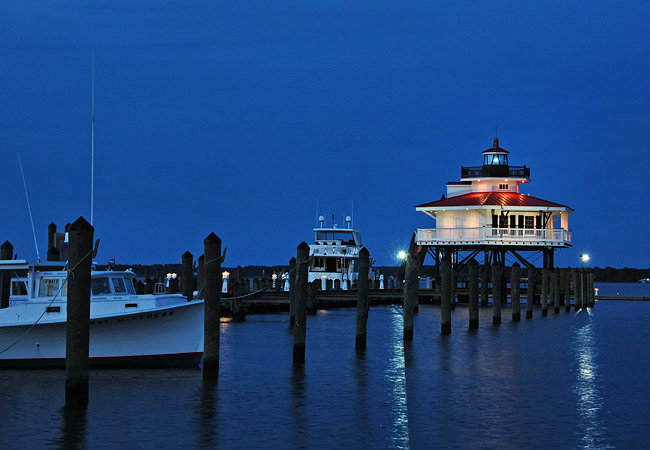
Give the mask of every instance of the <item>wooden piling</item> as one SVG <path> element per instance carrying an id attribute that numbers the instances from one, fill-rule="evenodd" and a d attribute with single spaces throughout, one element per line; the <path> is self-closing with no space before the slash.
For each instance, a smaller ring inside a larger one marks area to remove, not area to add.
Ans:
<path id="1" fill-rule="evenodd" d="M 516 262 L 512 265 L 511 274 L 511 293 L 512 315 L 512 321 L 520 321 L 521 315 L 520 294 L 521 272 L 521 266 Z"/>
<path id="2" fill-rule="evenodd" d="M 303 364 L 305 360 L 306 340 L 306 320 L 307 306 L 308 284 L 309 246 L 304 241 L 297 246 L 296 271 L 296 282 L 295 318 L 294 333 L 293 356 L 293 363 Z"/>
<path id="3" fill-rule="evenodd" d="M 594 274 L 593 270 L 589 270 L 588 276 L 589 284 L 589 306 L 593 307 L 596 306 L 596 293 L 594 287 Z"/>
<path id="4" fill-rule="evenodd" d="M 493 324 L 497 325 L 501 323 L 501 302 L 502 294 L 501 271 L 501 267 L 498 263 L 492 266 L 492 272 L 493 288 L 492 292 L 493 306 Z"/>
<path id="5" fill-rule="evenodd" d="M 289 324 L 292 329 L 295 323 L 295 307 L 296 291 L 295 293 L 296 285 L 296 276 L 297 272 L 296 265 L 296 257 L 291 257 L 289 264 L 289 285 L 290 293 L 289 291 L 290 307 L 290 322 Z"/>
<path id="6" fill-rule="evenodd" d="M 88 376 L 90 313 L 91 279 L 93 240 L 94 229 L 83 217 L 79 217 L 69 228 L 67 295 L 66 353 L 65 407 L 85 407 L 88 402 Z"/>
<path id="7" fill-rule="evenodd" d="M 450 284 L 451 288 L 450 293 L 450 300 L 451 310 L 455 310 L 456 302 L 456 298 L 457 286 L 458 282 L 457 275 L 457 271 L 452 261 L 450 268 Z"/>
<path id="8" fill-rule="evenodd" d="M 11 279 L 12 273 L 8 270 L 0 272 L 0 309 L 9 307 L 11 287 Z M 13 245 L 9 241 L 5 241 L 0 247 L 0 260 L 13 260 Z"/>
<path id="9" fill-rule="evenodd" d="M 565 270 L 565 312 L 570 312 L 571 308 L 571 286 L 572 274 L 573 270 L 568 266 Z"/>
<path id="10" fill-rule="evenodd" d="M 477 330 L 479 326 L 479 307 L 478 302 L 479 286 L 479 282 L 478 278 L 479 274 L 479 269 L 478 262 L 473 258 L 469 263 L 469 296 L 468 300 L 469 304 L 469 330 Z"/>
<path id="11" fill-rule="evenodd" d="M 536 268 L 532 265 L 528 267 L 528 277 L 526 301 L 526 319 L 533 319 L 533 311 L 535 290 L 536 276 Z"/>
<path id="12" fill-rule="evenodd" d="M 220 323 L 220 299 L 222 279 L 221 273 L 221 249 L 222 243 L 220 238 L 213 231 L 204 239 L 204 287 L 203 291 L 204 305 L 204 348 L 203 371 L 203 379 L 217 379 L 219 372 Z"/>
<path id="13" fill-rule="evenodd" d="M 358 350 L 366 350 L 367 325 L 369 305 L 369 300 L 368 296 L 369 290 L 368 282 L 369 268 L 369 252 L 364 246 L 359 253 L 359 267 L 358 278 L 359 276 L 358 290 L 356 340 L 355 347 Z"/>
<path id="14" fill-rule="evenodd" d="M 582 296 L 581 273 L 581 268 L 576 268 L 573 272 L 573 278 L 575 297 L 575 303 L 574 310 L 577 311 L 582 308 Z"/>
<path id="15" fill-rule="evenodd" d="M 542 316 L 546 316 L 548 314 L 548 310 L 549 284 L 549 271 L 545 266 L 542 270 L 542 294 L 541 292 L 542 300 Z"/>
<path id="16" fill-rule="evenodd" d="M 413 339 L 413 320 L 415 304 L 417 302 L 418 290 L 418 279 L 419 265 L 417 256 L 414 251 L 410 251 L 407 255 L 405 273 L 405 280 L 403 292 L 403 305 L 404 319 L 403 340 L 408 341 Z"/>
<path id="17" fill-rule="evenodd" d="M 55 238 L 57 227 L 52 221 L 48 226 L 48 233 L 47 256 L 47 261 L 59 261 L 59 252 L 56 248 Z"/>
<path id="18" fill-rule="evenodd" d="M 187 250 L 182 256 L 182 269 L 181 273 L 182 279 L 181 278 L 182 286 L 182 293 L 189 301 L 193 299 L 193 255 Z"/>
<path id="19" fill-rule="evenodd" d="M 441 272 L 441 334 L 451 334 L 451 279 L 450 275 L 451 269 L 451 261 L 449 255 L 446 255 L 442 258 L 440 274 Z"/>
<path id="20" fill-rule="evenodd" d="M 11 271 L 7 270 L 3 270 L 0 274 L 0 308 L 9 308 L 9 298 L 11 295 Z M 0 247 L 0 259 L 7 260 L 13 259 L 14 247 L 9 241 L 5 241 Z"/>
<path id="21" fill-rule="evenodd" d="M 481 277 L 481 306 L 488 307 L 489 305 L 489 252 L 484 252 L 484 265 L 482 266 Z"/>
<path id="22" fill-rule="evenodd" d="M 204 265 L 205 257 L 203 253 L 197 260 L 197 290 L 199 293 L 199 298 L 204 298 L 204 290 L 205 280 Z"/>
<path id="23" fill-rule="evenodd" d="M 554 287 L 553 291 L 554 314 L 559 314 L 560 310 L 560 274 L 559 269 L 556 268 L 552 270 L 552 277 L 551 279 Z"/>

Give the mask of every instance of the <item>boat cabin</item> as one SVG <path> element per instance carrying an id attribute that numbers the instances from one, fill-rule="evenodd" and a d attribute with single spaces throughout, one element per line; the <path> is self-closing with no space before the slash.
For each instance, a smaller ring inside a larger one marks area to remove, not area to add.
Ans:
<path id="1" fill-rule="evenodd" d="M 359 251 L 362 247 L 361 240 L 361 233 L 351 228 L 351 217 L 346 217 L 347 228 L 338 228 L 336 224 L 328 228 L 324 227 L 324 216 L 319 216 L 320 227 L 314 229 L 315 237 L 315 243 L 310 246 L 311 262 L 309 268 L 309 282 L 320 278 L 337 279 L 343 281 L 344 275 L 350 280 L 356 279 L 357 265 Z"/>

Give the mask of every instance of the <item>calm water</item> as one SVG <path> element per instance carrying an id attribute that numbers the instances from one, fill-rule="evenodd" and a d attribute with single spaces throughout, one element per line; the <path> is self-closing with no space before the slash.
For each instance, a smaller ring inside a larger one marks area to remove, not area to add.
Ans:
<path id="1" fill-rule="evenodd" d="M 216 386 L 203 386 L 200 371 L 92 371 L 88 414 L 63 416 L 64 371 L 0 371 L 0 445 L 5 448 L 57 446 L 147 448 L 210 447 L 233 448 L 270 447 L 315 448 L 450 447 L 517 448 L 634 447 L 647 446 L 650 438 L 650 326 L 650 302 L 601 302 L 593 310 L 541 317 L 536 309 L 534 321 L 509 322 L 509 309 L 504 309 L 504 323 L 496 328 L 491 325 L 491 309 L 481 309 L 481 329 L 477 332 L 467 332 L 467 309 L 459 306 L 453 313 L 453 335 L 441 338 L 438 307 L 423 306 L 415 321 L 415 339 L 411 345 L 403 346 L 401 308 L 383 307 L 370 310 L 368 348 L 364 358 L 354 352 L 355 310 L 349 309 L 324 312 L 309 318 L 307 360 L 304 370 L 295 370 L 291 363 L 291 335 L 286 314 L 248 316 L 246 323 L 222 323 L 221 378 Z"/>
<path id="2" fill-rule="evenodd" d="M 634 283 L 595 283 L 595 287 L 598 288 L 598 296 L 609 296 L 616 297 L 614 296 L 633 297 L 650 297 L 650 284 Z"/>

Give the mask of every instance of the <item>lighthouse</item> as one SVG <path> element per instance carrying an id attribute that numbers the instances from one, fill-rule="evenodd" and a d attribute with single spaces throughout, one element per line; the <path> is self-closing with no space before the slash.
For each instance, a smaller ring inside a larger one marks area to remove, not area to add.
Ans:
<path id="1" fill-rule="evenodd" d="M 574 211 L 568 206 L 519 192 L 520 186 L 531 181 L 530 168 L 526 166 L 510 166 L 509 161 L 510 152 L 500 147 L 499 139 L 495 136 L 492 146 L 482 152 L 482 166 L 461 166 L 460 181 L 448 182 L 442 199 L 415 206 L 416 210 L 426 214 L 435 220 L 435 226 L 430 228 L 417 228 L 413 243 L 433 255 L 437 265 L 443 255 L 449 255 L 457 270 L 477 255 L 483 252 L 485 265 L 498 264 L 505 265 L 505 257 L 508 252 L 526 266 L 532 266 L 522 252 L 539 251 L 543 252 L 543 267 L 551 269 L 554 265 L 554 254 L 557 249 L 571 247 L 571 233 L 569 225 L 569 217 Z"/>

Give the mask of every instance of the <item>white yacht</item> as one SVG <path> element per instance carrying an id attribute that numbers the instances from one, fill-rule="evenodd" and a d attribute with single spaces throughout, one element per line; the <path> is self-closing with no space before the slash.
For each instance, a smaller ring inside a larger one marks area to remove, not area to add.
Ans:
<path id="1" fill-rule="evenodd" d="M 339 228 L 333 223 L 331 228 L 324 227 L 325 217 L 319 216 L 319 227 L 314 229 L 316 243 L 310 246 L 309 282 L 320 280 L 346 280 L 353 281 L 358 278 L 358 264 L 359 252 L 362 247 L 360 232 L 352 228 L 352 220 L 350 216 L 346 217 L 347 228 Z"/>
<path id="2" fill-rule="evenodd" d="M 154 294 L 136 295 L 134 287 L 135 275 L 132 271 L 92 271 L 90 321 L 90 367 L 198 367 L 203 351 L 203 300 L 188 300 L 180 294 Z M 9 306 L 0 310 L 0 367 L 61 367 L 65 365 L 66 341 L 67 271 L 61 270 L 62 262 L 32 265 L 24 261 L 0 261 L 0 269 L 22 274 L 13 276 Z"/>

